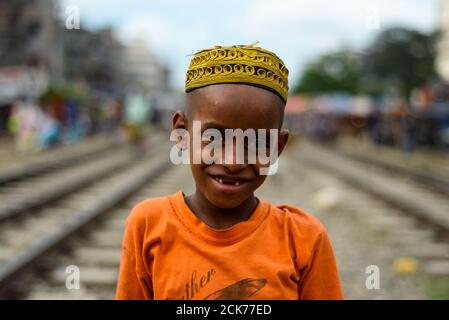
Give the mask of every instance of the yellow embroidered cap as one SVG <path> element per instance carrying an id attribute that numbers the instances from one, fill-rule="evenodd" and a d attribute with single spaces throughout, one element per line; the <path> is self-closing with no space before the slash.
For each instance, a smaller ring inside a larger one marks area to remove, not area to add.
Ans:
<path id="1" fill-rule="evenodd" d="M 252 85 L 269 90 L 279 95 L 284 102 L 287 102 L 288 90 L 288 70 L 282 60 L 272 52 L 262 48 L 251 45 L 246 45 L 242 46 L 216 46 L 212 48 L 199 51 L 192 58 L 186 75 L 185 90 L 187 92 L 210 85 L 227 83 L 244 84 Z"/>

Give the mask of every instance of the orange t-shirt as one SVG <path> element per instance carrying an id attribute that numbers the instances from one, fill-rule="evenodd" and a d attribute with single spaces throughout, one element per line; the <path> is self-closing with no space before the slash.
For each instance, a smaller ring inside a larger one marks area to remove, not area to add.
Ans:
<path id="1" fill-rule="evenodd" d="M 179 299 L 183 300 L 200 299 L 216 300 L 223 299 L 342 299 L 343 295 L 332 248 L 325 229 L 316 218 L 294 207 L 286 205 L 274 206 L 260 199 L 256 209 L 247 221 L 241 222 L 227 229 L 213 229 L 200 220 L 189 208 L 184 200 L 184 194 L 180 191 L 175 194 L 160 198 L 148 199 L 135 206 L 127 220 L 119 277 L 115 299 Z"/>

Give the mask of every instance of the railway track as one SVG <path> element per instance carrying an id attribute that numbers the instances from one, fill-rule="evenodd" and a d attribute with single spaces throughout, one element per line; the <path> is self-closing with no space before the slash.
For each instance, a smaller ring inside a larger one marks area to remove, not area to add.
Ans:
<path id="1" fill-rule="evenodd" d="M 20 215 L 32 214 L 35 209 L 48 205 L 52 202 L 72 193 L 108 176 L 112 172 L 120 170 L 125 167 L 137 157 L 136 152 L 132 146 L 124 145 L 117 148 L 99 154 L 94 158 L 87 161 L 79 162 L 75 165 L 68 166 L 37 176 L 7 184 L 6 186 L 0 187 L 0 223 L 10 219 L 15 219 Z"/>
<path id="2" fill-rule="evenodd" d="M 71 243 L 77 243 L 69 253 L 59 254 L 56 263 L 52 264 L 50 271 L 42 277 L 33 279 L 33 290 L 26 297 L 30 299 L 113 299 L 117 281 L 121 252 L 121 243 L 123 236 L 126 218 L 133 206 L 145 198 L 166 195 L 181 189 L 188 193 L 194 189 L 187 166 L 173 166 L 162 172 L 153 180 L 147 183 L 137 190 L 130 198 L 114 207 L 100 222 L 87 226 L 83 236 L 76 236 L 71 239 Z M 66 288 L 67 266 L 76 265 L 80 272 L 80 288 L 71 290 Z"/>
<path id="3" fill-rule="evenodd" d="M 113 149 L 122 143 L 111 139 L 100 137 L 94 137 L 91 141 L 72 146 L 65 146 L 51 153 L 43 155 L 31 155 L 28 160 L 9 165 L 0 169 L 0 186 L 3 186 L 9 183 L 25 179 L 31 177 L 43 174 L 79 164 L 95 158 L 99 154 Z"/>
<path id="4" fill-rule="evenodd" d="M 374 161 L 361 161 L 359 158 L 353 159 L 345 155 L 336 154 L 333 149 L 328 149 L 315 145 L 307 144 L 307 152 L 309 156 L 304 156 L 304 161 L 308 161 L 310 165 L 316 166 L 339 175 L 341 179 L 345 180 L 365 191 L 382 199 L 382 200 L 414 217 L 422 222 L 432 226 L 441 231 L 443 237 L 449 230 L 449 199 L 445 193 L 437 192 L 428 183 L 422 182 L 417 182 L 412 173 L 408 172 L 403 174 L 402 171 L 397 170 L 394 174 L 389 171 L 385 172 L 384 166 L 376 165 Z"/>
<path id="5" fill-rule="evenodd" d="M 398 163 L 394 163 L 381 158 L 382 157 L 373 157 L 369 155 L 351 151 L 334 148 L 334 151 L 350 159 L 358 161 L 369 165 L 378 167 L 386 171 L 390 174 L 401 176 L 406 176 L 415 181 L 428 187 L 436 192 L 449 196 L 449 179 L 444 175 L 437 175 L 437 172 L 431 173 L 422 169 L 418 169 Z"/>
<path id="6" fill-rule="evenodd" d="M 420 260 L 422 272 L 447 280 L 449 255 L 446 220 L 449 204 L 445 196 L 417 183 L 408 177 L 399 177 L 386 174 L 384 170 L 340 155 L 321 147 L 304 144 L 288 149 L 277 175 L 271 177 L 258 193 L 263 198 L 274 203 L 290 203 L 317 215 L 328 226 L 342 273 L 343 282 L 348 298 L 421 298 L 412 286 L 404 285 L 404 279 L 398 280 L 391 270 L 392 257 L 410 256 Z M 90 185 L 84 189 L 40 209 L 34 215 L 23 215 L 19 222 L 10 219 L 0 223 L 1 235 L 6 231 L 5 242 L 1 238 L 0 262 L 0 298 L 55 299 L 110 299 L 114 297 L 121 252 L 121 244 L 127 215 L 135 204 L 145 198 L 164 195 L 181 190 L 188 194 L 195 189 L 187 166 L 172 166 L 167 163 L 168 147 L 162 145 L 153 154 L 136 161 L 130 170 L 125 169 Z M 366 291 L 363 275 L 365 266 L 375 263 L 381 268 L 384 291 Z M 66 282 L 70 266 L 76 266 L 80 273 L 80 289 L 67 289 Z M 351 235 L 360 232 L 359 238 L 353 239 Z M 5 272 L 5 262 L 9 267 L 10 273 Z M 373 237 L 379 237 L 383 240 L 378 243 Z M 412 206 L 417 201 L 421 206 Z M 2 263 L 1 257 L 8 257 Z"/>
<path id="7" fill-rule="evenodd" d="M 123 161 L 123 155 L 115 156 L 121 152 L 125 155 L 130 146 L 107 139 L 98 138 L 91 142 L 75 146 L 71 149 L 56 150 L 54 154 L 47 154 L 16 165 L 4 167 L 0 171 L 0 222 L 13 218 L 18 215 L 28 213 L 44 204 L 59 198 L 100 178 L 108 172 L 104 168 L 120 167 L 120 157 Z M 106 160 L 106 166 L 101 164 Z"/>
<path id="8" fill-rule="evenodd" d="M 18 181 L 1 188 L 1 197 L 2 209 L 0 217 L 0 298 L 13 298 L 23 296 L 17 288 L 24 288 L 24 281 L 45 269 L 46 258 L 59 248 L 64 248 L 67 238 L 75 234 L 123 201 L 144 184 L 162 172 L 169 165 L 167 144 L 155 143 L 148 154 L 142 154 L 131 146 L 125 145 L 101 153 L 88 162 L 61 168 L 42 175 Z M 8 201 L 6 206 L 3 201 Z"/>
<path id="9" fill-rule="evenodd" d="M 424 268 L 431 274 L 436 276 L 449 277 L 449 199 L 446 194 L 436 190 L 426 182 L 418 181 L 408 172 L 397 171 L 393 174 L 389 170 L 385 171 L 384 166 L 379 166 L 374 161 L 364 161 L 337 153 L 333 149 L 311 144 L 305 142 L 297 155 L 298 161 L 302 161 L 309 166 L 336 177 L 346 184 L 345 195 L 352 189 L 353 196 L 348 196 L 344 202 L 350 209 L 377 226 L 394 228 L 390 232 L 394 235 L 391 244 L 402 243 L 402 247 L 407 249 L 401 254 L 423 260 Z"/>

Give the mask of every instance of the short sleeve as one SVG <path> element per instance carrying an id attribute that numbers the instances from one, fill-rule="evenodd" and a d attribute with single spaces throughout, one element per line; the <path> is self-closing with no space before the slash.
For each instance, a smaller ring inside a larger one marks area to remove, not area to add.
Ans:
<path id="1" fill-rule="evenodd" d="M 341 284 L 339 277 L 335 258 L 332 247 L 325 229 L 323 229 L 319 234 L 315 243 L 311 257 L 306 266 L 301 271 L 299 290 L 299 300 L 338 300 L 343 299 L 343 294 Z"/>
<path id="2" fill-rule="evenodd" d="M 146 222 L 142 217 L 139 206 L 136 206 L 128 217 L 122 247 L 122 253 L 118 280 L 115 299 L 120 300 L 152 300 L 153 298 L 151 275 L 148 271 L 143 260 L 144 234 L 145 234 Z"/>

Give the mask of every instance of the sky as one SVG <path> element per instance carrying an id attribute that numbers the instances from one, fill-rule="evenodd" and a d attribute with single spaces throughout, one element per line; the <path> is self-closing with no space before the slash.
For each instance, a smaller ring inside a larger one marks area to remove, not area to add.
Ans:
<path id="1" fill-rule="evenodd" d="M 205 1 L 192 0 L 60 0 L 61 14 L 64 18 L 66 6 L 73 5 L 79 7 L 81 27 L 91 29 L 112 26 L 121 40 L 126 44 L 136 39 L 140 39 L 172 70 L 171 83 L 180 90 L 183 86 L 185 73 L 191 57 L 198 50 L 218 45 L 251 44 L 258 41 L 260 46 L 273 51 L 285 62 L 290 72 L 290 88 L 297 82 L 306 64 L 321 54 L 344 47 L 348 47 L 360 50 L 383 28 L 394 25 L 405 26 L 427 32 L 435 29 L 438 17 L 438 0 L 246 0 Z"/>

